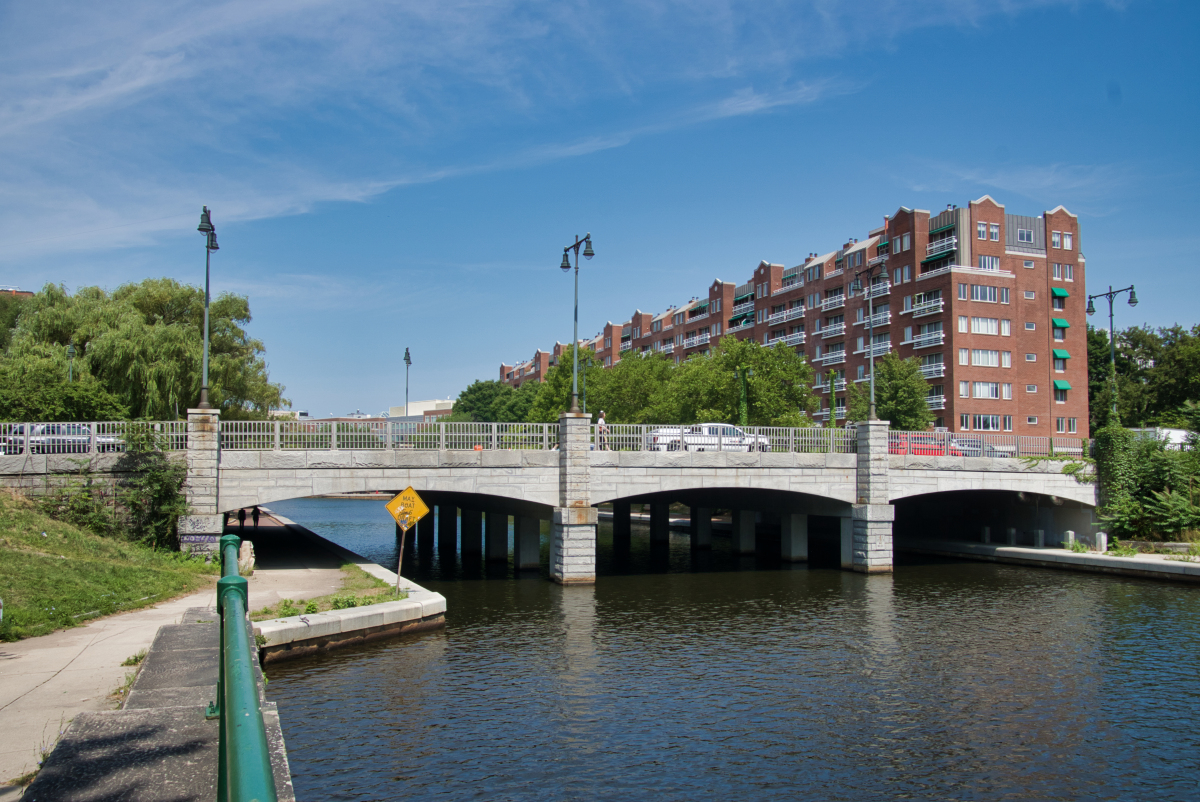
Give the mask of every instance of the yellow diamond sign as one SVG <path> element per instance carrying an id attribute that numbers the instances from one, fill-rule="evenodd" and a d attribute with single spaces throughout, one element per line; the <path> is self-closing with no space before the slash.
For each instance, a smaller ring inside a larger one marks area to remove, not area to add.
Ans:
<path id="1" fill-rule="evenodd" d="M 412 487 L 408 487 L 405 491 L 400 493 L 387 503 L 386 508 L 404 532 L 413 526 L 430 511 L 428 507 Z"/>

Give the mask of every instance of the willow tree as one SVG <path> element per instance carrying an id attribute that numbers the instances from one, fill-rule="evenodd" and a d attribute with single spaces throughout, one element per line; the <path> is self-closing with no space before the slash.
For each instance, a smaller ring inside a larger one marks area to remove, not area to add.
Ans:
<path id="1" fill-rule="evenodd" d="M 134 418 L 169 419 L 198 403 L 201 380 L 203 344 L 203 290 L 165 278 L 124 285 L 111 294 L 97 287 L 82 287 L 72 295 L 60 286 L 48 285 L 24 304 L 2 362 L 10 372 L 33 360 L 49 358 L 65 367 L 67 346 L 73 341 L 76 355 L 71 369 L 77 381 L 93 381 L 117 399 Z M 269 409 L 291 405 L 282 395 L 284 387 L 269 380 L 262 342 L 249 336 L 242 327 L 252 320 L 247 297 L 224 293 L 210 303 L 210 401 L 226 418 L 262 417 Z"/>

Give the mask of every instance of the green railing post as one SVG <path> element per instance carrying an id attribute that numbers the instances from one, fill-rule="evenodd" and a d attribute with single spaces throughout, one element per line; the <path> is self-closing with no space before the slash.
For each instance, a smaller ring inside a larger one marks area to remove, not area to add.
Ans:
<path id="1" fill-rule="evenodd" d="M 239 536 L 231 534 L 221 536 L 219 541 L 222 569 L 222 576 L 239 576 L 238 563 L 238 553 L 240 549 L 241 541 Z"/>

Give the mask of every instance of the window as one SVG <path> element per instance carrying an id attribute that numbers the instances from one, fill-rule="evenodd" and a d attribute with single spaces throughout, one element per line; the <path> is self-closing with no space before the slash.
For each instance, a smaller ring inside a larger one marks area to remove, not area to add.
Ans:
<path id="1" fill-rule="evenodd" d="M 1013 431 L 1012 419 L 1012 415 L 1004 415 L 1003 418 L 1003 431 L 1008 432 Z"/>
<path id="2" fill-rule="evenodd" d="M 965 334 L 968 330 L 968 320 L 969 320 L 967 316 L 958 316 L 958 331 Z"/>
<path id="3" fill-rule="evenodd" d="M 970 416 L 967 414 L 960 414 L 960 428 L 965 431 L 970 431 Z"/>
<path id="4" fill-rule="evenodd" d="M 721 299 L 716 299 L 711 302 L 711 310 L 714 312 L 720 312 L 722 304 Z"/>
<path id="5" fill-rule="evenodd" d="M 1052 247 L 1056 249 L 1061 248 L 1062 241 L 1061 236 L 1061 232 L 1057 231 L 1052 231 L 1051 243 Z"/>
<path id="6" fill-rule="evenodd" d="M 981 285 L 971 285 L 970 290 L 970 299 L 973 301 L 978 301 L 994 303 L 997 302 L 998 295 L 996 287 Z"/>
<path id="7" fill-rule="evenodd" d="M 1000 387 L 999 383 L 993 382 L 973 382 L 973 397 L 977 399 L 1000 399 Z"/>
<path id="8" fill-rule="evenodd" d="M 904 335 L 903 342 L 912 342 L 912 327 L 907 325 L 904 329 Z"/>
<path id="9" fill-rule="evenodd" d="M 1066 432 L 1066 418 L 1060 417 L 1056 418 L 1055 425 L 1056 433 L 1062 434 Z"/>
<path id="10" fill-rule="evenodd" d="M 1017 233 L 1017 241 L 1021 243 L 1033 244 L 1033 230 L 1029 229 L 1022 229 L 1018 228 Z"/>
<path id="11" fill-rule="evenodd" d="M 1038 425 L 1038 416 L 1027 416 L 1027 425 Z"/>
<path id="12" fill-rule="evenodd" d="M 970 398 L 970 381 L 959 381 L 959 396 L 963 398 Z"/>
<path id="13" fill-rule="evenodd" d="M 979 268 L 984 270 L 997 271 L 1000 269 L 1000 262 L 999 257 L 993 256 L 987 256 L 981 255 L 979 258 Z"/>
<path id="14" fill-rule="evenodd" d="M 1067 402 L 1068 391 L 1064 389 L 1055 389 L 1054 392 L 1055 403 L 1064 404 Z"/>
<path id="15" fill-rule="evenodd" d="M 1032 394 L 1037 393 L 1039 387 L 1035 384 L 1026 384 L 1026 392 Z"/>
<path id="16" fill-rule="evenodd" d="M 971 364 L 975 366 L 988 367 L 998 367 L 1000 363 L 1000 352 L 996 350 L 980 349 L 973 349 L 971 352 Z"/>
<path id="17" fill-rule="evenodd" d="M 999 241 L 1000 237 L 1000 228 L 999 224 L 994 224 L 990 224 L 990 241 Z"/>
<path id="18" fill-rule="evenodd" d="M 634 327 L 632 331 L 632 338 L 637 339 L 641 337 L 641 327 Z"/>
<path id="19" fill-rule="evenodd" d="M 606 337 L 604 340 L 604 346 L 606 349 L 611 348 L 611 337 Z"/>
<path id="20" fill-rule="evenodd" d="M 1076 434 L 1078 430 L 1077 427 L 1077 418 L 1068 418 L 1068 433 L 1072 434 Z"/>
<path id="21" fill-rule="evenodd" d="M 999 320 L 994 318 L 975 317 L 971 317 L 970 331 L 974 334 L 995 335 L 999 334 Z M 960 319 L 960 331 L 961 329 L 961 317 Z"/>
<path id="22" fill-rule="evenodd" d="M 913 303 L 912 302 L 912 296 L 904 296 L 903 301 L 903 311 L 907 312 L 911 311 Z"/>
<path id="23" fill-rule="evenodd" d="M 1036 300 L 1036 291 L 1024 291 L 1024 299 L 1029 300 Z"/>
<path id="24" fill-rule="evenodd" d="M 1003 351 L 1001 354 L 1001 366 L 1004 368 L 1011 368 L 1011 355 L 1012 355 L 1010 351 Z"/>
<path id="25" fill-rule="evenodd" d="M 1004 400 L 1011 400 L 1013 397 L 1012 383 L 1004 383 L 1002 386 L 1002 396 Z"/>
<path id="26" fill-rule="evenodd" d="M 862 380 L 866 378 L 865 373 L 865 366 L 860 364 L 857 368 L 857 379 Z"/>
<path id="27" fill-rule="evenodd" d="M 968 293 L 968 284 L 964 283 L 958 283 L 958 300 L 967 300 L 969 296 Z"/>
<path id="28" fill-rule="evenodd" d="M 1027 322 L 1023 325 L 1025 326 L 1025 330 L 1030 331 L 1036 331 L 1036 322 Z"/>
<path id="29" fill-rule="evenodd" d="M 999 293 L 1000 303 L 1005 304 L 1010 304 L 1010 288 L 999 288 Z"/>
<path id="30" fill-rule="evenodd" d="M 1066 328 L 1053 327 L 1052 331 L 1053 335 L 1053 339 L 1058 342 L 1061 342 L 1065 340 Z"/>
<path id="31" fill-rule="evenodd" d="M 959 348 L 959 365 L 969 365 L 970 350 L 965 348 Z"/>
<path id="32" fill-rule="evenodd" d="M 1062 264 L 1063 276 L 1064 281 L 1073 281 L 1073 264 Z"/>
<path id="33" fill-rule="evenodd" d="M 902 250 L 905 251 L 909 250 L 911 246 L 911 235 L 908 233 L 904 233 L 902 239 Z"/>
<path id="34" fill-rule="evenodd" d="M 604 363 L 606 367 L 611 367 L 612 361 L 611 362 L 612 358 L 611 356 L 606 356 L 604 360 Z"/>
<path id="35" fill-rule="evenodd" d="M 1033 260 L 1024 260 L 1023 264 L 1024 268 L 1029 269 L 1035 268 L 1035 264 Z"/>
<path id="36" fill-rule="evenodd" d="M 1062 265 L 1059 263 L 1053 263 L 1052 268 L 1052 275 L 1055 280 L 1062 280 Z"/>
<path id="37" fill-rule="evenodd" d="M 1065 310 L 1065 298 L 1055 297 L 1052 300 L 1052 308 L 1056 310 Z"/>
<path id="38" fill-rule="evenodd" d="M 980 240 L 987 240 L 987 224 L 983 222 L 977 222 L 977 238 Z"/>
<path id="39" fill-rule="evenodd" d="M 903 267 L 903 281 L 907 283 L 907 282 L 911 281 L 911 266 L 907 265 Z"/>
<path id="40" fill-rule="evenodd" d="M 893 284 L 900 284 L 902 279 L 902 273 L 901 268 L 898 267 L 893 270 Z"/>
<path id="41" fill-rule="evenodd" d="M 1054 365 L 1054 372 L 1065 372 L 1066 364 L 1066 360 L 1064 359 L 1055 358 L 1053 361 Z"/>
<path id="42" fill-rule="evenodd" d="M 1073 250 L 1073 234 L 1070 232 L 1063 232 L 1063 244 L 1062 246 L 1064 250 Z"/>
<path id="43" fill-rule="evenodd" d="M 1025 353 L 1025 362 L 1037 362 L 1037 355 L 1034 353 Z"/>
<path id="44" fill-rule="evenodd" d="M 1000 322 L 1000 332 L 1001 336 L 1011 336 L 1011 321 L 1007 319 L 1002 319 Z"/>
<path id="45" fill-rule="evenodd" d="M 997 415 L 972 415 L 972 429 L 978 431 L 1000 431 L 1001 421 L 1001 416 Z"/>
<path id="46" fill-rule="evenodd" d="M 715 325 L 715 329 L 714 333 L 719 336 L 722 332 L 722 323 L 718 321 Z"/>

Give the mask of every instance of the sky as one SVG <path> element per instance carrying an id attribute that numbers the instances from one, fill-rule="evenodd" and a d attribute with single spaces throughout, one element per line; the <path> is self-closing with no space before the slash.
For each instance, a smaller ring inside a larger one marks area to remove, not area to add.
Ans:
<path id="1" fill-rule="evenodd" d="M 1190 0 L 644 0 L 479 0 L 187 2 L 3 2 L 0 24 L 0 285 L 37 290 L 47 283 L 110 288 L 160 275 L 202 285 L 205 241 L 196 231 L 201 205 L 210 206 L 221 246 L 212 263 L 212 291 L 247 295 L 253 315 L 248 331 L 264 342 L 271 375 L 296 407 L 317 415 L 380 411 L 404 403 L 404 348 L 412 349 L 411 400 L 453 397 L 474 380 L 498 378 L 499 367 L 571 338 L 573 278 L 559 269 L 563 246 L 591 231 L 596 254 L 580 273 L 580 335 L 702 295 L 715 278 L 743 283 L 761 259 L 790 266 L 865 234 L 900 206 L 937 210 L 989 194 L 1014 214 L 1037 214 L 1061 204 L 1079 216 L 1090 291 L 1135 283 L 1141 305 L 1118 307 L 1117 325 L 1196 325 L 1200 88 L 1200 4 Z"/>

